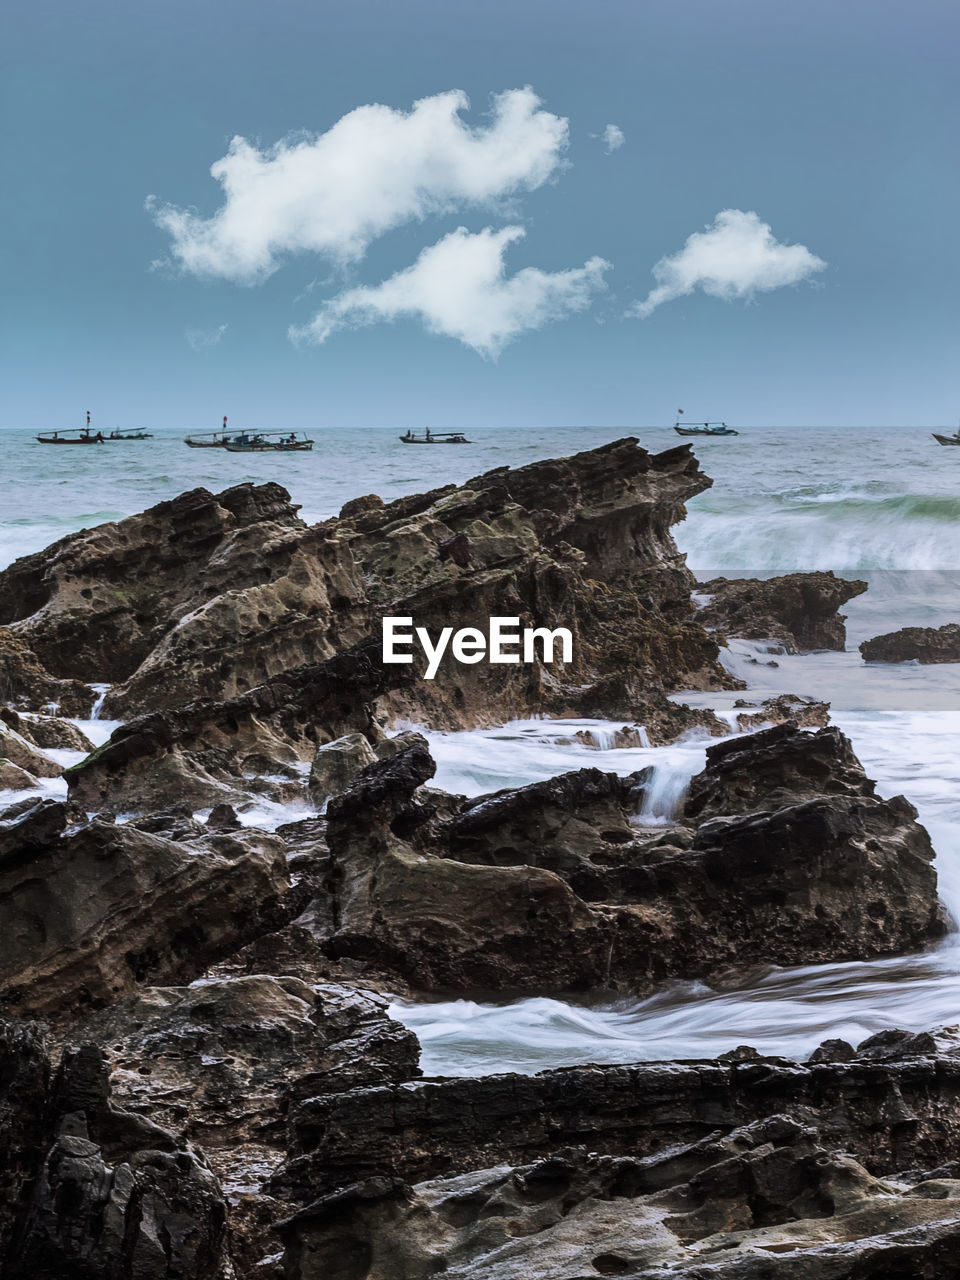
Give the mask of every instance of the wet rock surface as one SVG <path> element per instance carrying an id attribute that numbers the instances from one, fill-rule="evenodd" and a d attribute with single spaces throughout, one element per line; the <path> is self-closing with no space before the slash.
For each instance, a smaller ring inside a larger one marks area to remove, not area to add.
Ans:
<path id="1" fill-rule="evenodd" d="M 735 579 L 717 578 L 697 584 L 697 591 L 710 597 L 698 614 L 698 619 L 705 627 L 718 630 L 728 636 L 759 640 L 778 640 L 787 654 L 819 650 L 843 650 L 845 646 L 845 618 L 837 612 L 846 602 L 868 590 L 866 581 L 839 578 L 831 572 L 811 572 L 761 579 Z"/>
<path id="2" fill-rule="evenodd" d="M 450 623 L 487 628 L 491 616 L 518 617 L 522 626 L 567 627 L 574 636 L 573 659 L 562 665 L 463 666 L 447 658 L 434 681 L 423 681 L 423 660 L 379 691 L 382 715 L 428 721 L 436 727 L 470 727 L 528 713 L 634 716 L 643 711 L 674 735 L 685 727 L 682 713 L 662 696 L 676 688 L 730 683 L 717 661 L 717 648 L 693 615 L 690 575 L 669 534 L 686 500 L 710 485 L 687 446 L 651 456 L 628 439 L 571 458 L 488 472 L 464 483 L 392 502 L 348 503 L 340 517 L 307 529 L 279 485 L 241 485 L 217 495 L 199 489 L 120 522 L 73 535 L 0 573 L 0 621 L 35 654 L 52 679 L 110 680 L 104 715 L 124 718 L 186 704 L 202 697 L 224 703 L 278 676 L 315 666 L 379 633 L 383 615 L 410 616 L 434 634 Z M 688 712 L 688 725 L 705 718 Z"/>
<path id="3" fill-rule="evenodd" d="M 899 663 L 906 662 L 917 662 L 923 665 L 960 662 L 960 624 L 948 624 L 938 628 L 911 627 L 878 636 L 862 643 L 859 648 L 865 662 Z"/>
<path id="4" fill-rule="evenodd" d="M 958 1246 L 960 1062 L 956 1030 L 881 1033 L 857 1048 L 832 1039 L 802 1065 L 742 1048 L 715 1060 L 425 1080 L 415 1037 L 390 1015 L 390 996 L 654 992 L 674 978 L 714 979 L 758 966 L 863 958 L 921 949 L 944 931 L 929 840 L 905 799 L 882 800 L 822 704 L 787 696 L 741 707 L 740 729 L 777 726 L 713 745 L 672 817 L 651 819 L 652 770 L 616 774 L 592 767 L 471 799 L 438 791 L 427 739 L 398 722 L 460 729 L 527 715 L 612 718 L 611 744 L 584 729 L 574 745 L 632 747 L 729 732 L 716 715 L 668 699 L 678 689 L 732 687 L 704 625 L 801 649 L 843 645 L 838 608 L 863 586 L 819 574 L 716 586 L 713 606 L 695 612 L 692 579 L 669 534 L 686 501 L 709 485 L 686 446 L 651 457 L 628 439 L 583 455 L 486 475 L 389 504 L 370 494 L 310 529 L 278 484 L 194 491 L 130 519 L 73 535 L 0 573 L 0 786 L 15 796 L 0 816 L 0 1275 L 26 1280 L 416 1280 L 441 1273 L 468 1280 L 580 1280 L 593 1275 L 761 1277 L 949 1277 Z M 492 614 L 574 631 L 574 659 L 563 665 L 441 666 L 435 681 L 423 681 L 423 663 L 384 665 L 378 626 L 387 613 L 427 627 L 486 624 Z M 96 695 L 86 682 L 113 682 L 102 711 L 125 722 L 97 749 L 66 717 L 88 717 Z"/>
<path id="5" fill-rule="evenodd" d="M 946 922 L 936 896 L 933 848 L 909 801 L 878 799 L 845 737 L 834 727 L 810 734 L 788 724 L 708 748 L 708 767 L 691 782 L 682 829 L 646 833 L 636 825 L 649 775 L 643 772 L 625 777 L 589 769 L 475 800 L 449 799 L 439 806 L 423 788 L 435 769 L 425 745 L 415 745 L 368 768 L 329 805 L 327 834 L 333 870 L 331 931 L 322 944 L 328 955 L 373 962 L 424 991 L 622 988 L 645 992 L 666 979 L 704 976 L 732 966 L 849 958 L 915 949 L 944 934 Z"/>

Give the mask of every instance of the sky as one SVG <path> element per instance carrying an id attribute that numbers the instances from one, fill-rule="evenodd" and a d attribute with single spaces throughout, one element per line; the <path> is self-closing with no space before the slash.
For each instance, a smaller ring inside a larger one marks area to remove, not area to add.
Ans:
<path id="1" fill-rule="evenodd" d="M 744 425 L 947 425 L 959 414 L 957 306 L 960 80 L 956 73 L 960 10 L 943 0 L 804 0 L 483 0 L 317 0 L 140 0 L 136 3 L 36 1 L 7 9 L 0 35 L 3 116 L 2 275 L 3 426 L 32 429 L 79 425 L 89 407 L 97 424 L 212 429 L 219 421 L 273 428 L 664 425 L 683 415 Z"/>

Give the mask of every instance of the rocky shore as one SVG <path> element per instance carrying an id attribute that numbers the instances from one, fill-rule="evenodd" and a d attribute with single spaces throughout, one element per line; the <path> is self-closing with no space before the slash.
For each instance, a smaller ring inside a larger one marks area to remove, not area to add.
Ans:
<path id="1" fill-rule="evenodd" d="M 0 1274 L 13 1280 L 499 1280 L 580 1280 L 599 1275 L 740 1280 L 960 1275 L 960 1042 L 956 1030 L 827 1042 L 804 1064 L 740 1049 L 714 1059 L 443 1079 L 422 1076 L 417 1038 L 389 1015 L 389 995 L 650 994 L 677 980 L 714 981 L 759 967 L 865 959 L 922 951 L 946 933 L 929 836 L 906 798 L 882 799 L 824 704 L 786 697 L 744 706 L 737 726 L 676 699 L 678 691 L 737 688 L 719 658 L 727 635 L 766 639 L 792 651 L 844 645 L 841 605 L 865 587 L 824 574 L 697 585 L 670 536 L 686 501 L 710 485 L 687 446 L 653 456 L 626 440 L 573 457 L 497 472 L 387 504 L 369 495 L 309 528 L 278 484 L 193 491 L 132 518 L 72 535 L 0 574 L 0 1160 Z M 694 732 L 707 741 L 706 759 L 669 821 L 643 822 L 653 773 L 580 768 L 546 780 L 470 798 L 438 789 L 428 740 L 410 727 L 472 729 L 523 716 L 603 718 L 623 724 L 614 745 L 663 744 Z M 575 635 L 569 661 L 496 666 L 445 661 L 429 682 L 421 663 L 384 664 L 378 627 L 388 613 L 433 629 L 508 616 Z M 121 724 L 97 749 L 71 719 L 89 720 L 93 707 Z M 266 803 L 286 816 L 266 831 L 254 819 Z"/>

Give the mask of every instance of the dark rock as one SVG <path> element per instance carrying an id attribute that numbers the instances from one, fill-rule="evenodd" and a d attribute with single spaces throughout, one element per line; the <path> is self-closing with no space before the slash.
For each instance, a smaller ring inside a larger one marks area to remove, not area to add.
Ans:
<path id="1" fill-rule="evenodd" d="M 331 914 L 321 941 L 327 956 L 373 965 L 422 990 L 650 990 L 670 978 L 702 977 L 745 966 L 861 958 L 919 948 L 943 934 L 947 923 L 937 900 L 931 843 L 908 801 L 879 801 L 846 740 L 835 728 L 808 735 L 789 725 L 711 748 L 708 766 L 692 790 L 687 814 L 724 814 L 690 831 L 645 836 L 630 821 L 642 802 L 645 774 L 625 778 L 590 769 L 476 800 L 449 799 L 441 806 L 422 788 L 432 775 L 434 764 L 422 743 L 367 768 L 328 808 Z"/>
<path id="2" fill-rule="evenodd" d="M 172 1135 L 146 1118 L 119 1109 L 110 1102 L 107 1070 L 102 1051 L 92 1044 L 67 1049 L 53 1083 L 47 1088 L 43 1070 L 32 1073 L 29 1092 L 22 1090 L 23 1070 L 14 1081 L 30 1132 L 2 1131 L 8 1185 L 21 1209 L 13 1230 L 7 1232 L 0 1261 L 5 1279 L 20 1280 L 224 1280 L 227 1265 L 226 1207 L 216 1179 L 198 1152 L 178 1146 Z M 9 1088 L 6 1071 L 1 1085 Z"/>
<path id="3" fill-rule="evenodd" d="M 709 717 L 674 708 L 664 694 L 681 687 L 725 687 L 731 680 L 717 663 L 717 647 L 697 621 L 690 599 L 691 577 L 670 536 L 670 526 L 684 516 L 684 501 L 710 485 L 687 446 L 651 456 L 629 438 L 570 458 L 492 471 L 465 483 L 385 504 L 371 497 L 346 505 L 341 516 L 306 530 L 279 485 L 242 485 L 218 495 L 197 489 L 126 520 L 73 535 L 0 573 L 1 617 L 56 676 L 119 680 L 105 699 L 104 715 L 128 717 L 204 700 L 224 703 L 296 670 L 307 671 L 369 638 L 377 641 L 383 614 L 410 615 L 433 632 L 455 619 L 459 625 L 486 625 L 491 616 L 517 616 L 522 626 L 567 627 L 574 635 L 574 657 L 567 664 L 463 665 L 447 659 L 434 681 L 423 682 L 421 658 L 402 680 L 395 672 L 381 680 L 379 716 L 430 721 L 435 727 L 469 727 L 528 713 L 614 715 L 649 722 L 652 737 Z M 320 741 L 340 735 L 329 726 Z"/>
<path id="4" fill-rule="evenodd" d="M 759 640 L 779 640 L 787 653 L 821 650 L 843 650 L 845 646 L 845 617 L 837 612 L 846 602 L 868 590 L 866 581 L 837 578 L 832 572 L 797 573 L 766 579 L 733 579 L 717 578 L 697 585 L 697 590 L 713 597 L 698 613 L 698 619 L 705 627 L 718 630 L 729 636 Z"/>
<path id="5" fill-rule="evenodd" d="M 334 984 L 315 986 L 287 977 L 258 976 L 206 979 L 188 987 L 146 987 L 83 1022 L 80 1035 L 106 1045 L 114 1095 L 125 1108 L 148 1115 L 186 1142 L 200 1143 L 227 1192 L 262 1182 L 284 1153 L 287 1110 L 319 1089 L 328 1092 L 418 1077 L 419 1044 L 413 1034 L 387 1016 L 385 998 Z"/>
<path id="6" fill-rule="evenodd" d="M 395 1177 L 409 1183 L 504 1164 L 517 1165 L 548 1158 L 565 1146 L 585 1144 L 597 1154 L 645 1157 L 661 1153 L 687 1168 L 675 1150 L 677 1144 L 698 1143 L 780 1113 L 796 1124 L 815 1126 L 828 1147 L 848 1151 L 876 1176 L 912 1167 L 933 1168 L 960 1155 L 960 1053 L 907 1051 L 884 1061 L 859 1053 L 853 1062 L 798 1063 L 773 1057 L 709 1061 L 643 1063 L 619 1067 L 583 1066 L 525 1076 L 508 1074 L 476 1078 L 432 1079 L 324 1095 L 305 1100 L 291 1115 L 293 1157 L 274 1179 L 272 1189 L 304 1204 L 329 1191 L 372 1177 Z"/>
<path id="7" fill-rule="evenodd" d="M 759 705 L 745 700 L 738 700 L 734 707 L 755 708 L 741 712 L 737 717 L 737 726 L 740 732 L 748 732 L 767 726 L 791 722 L 801 728 L 822 728 L 828 726 L 830 704 L 811 698 L 790 694 L 782 694 L 763 700 Z"/>
<path id="8" fill-rule="evenodd" d="M 878 636 L 864 642 L 858 647 L 865 662 L 896 663 L 915 661 L 923 665 L 960 662 L 960 624 L 948 624 L 938 628 L 910 627 Z"/>
<path id="9" fill-rule="evenodd" d="M 716 816 L 739 815 L 763 809 L 770 810 L 820 796 L 874 797 L 876 785 L 867 778 L 847 738 L 834 726 L 812 734 L 799 730 L 795 722 L 789 721 L 745 737 L 729 739 L 708 747 L 706 768 L 691 780 L 684 808 L 686 818 L 697 821 Z"/>

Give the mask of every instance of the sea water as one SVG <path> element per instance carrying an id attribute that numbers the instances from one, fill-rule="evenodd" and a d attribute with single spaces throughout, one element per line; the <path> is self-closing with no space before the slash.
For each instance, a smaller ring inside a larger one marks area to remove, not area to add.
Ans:
<path id="1" fill-rule="evenodd" d="M 883 795 L 906 794 L 934 838 L 941 896 L 956 919 L 960 914 L 960 666 L 865 665 L 856 649 L 859 640 L 904 626 L 960 621 L 960 451 L 941 447 L 921 428 L 756 428 L 737 437 L 692 442 L 714 486 L 688 503 L 689 515 L 674 535 L 698 576 L 754 576 L 794 570 L 831 569 L 868 580 L 869 591 L 848 604 L 848 652 L 791 656 L 766 652 L 763 645 L 734 641 L 722 660 L 750 684 L 747 694 L 690 694 L 686 700 L 716 709 L 734 722 L 733 700 L 789 692 L 824 698 Z M 802 1056 L 830 1035 L 856 1042 L 882 1027 L 920 1028 L 960 1021 L 960 934 L 952 934 L 940 946 L 918 955 L 878 961 L 757 971 L 724 986 L 678 982 L 650 997 L 576 1001 L 543 996 L 512 1001 L 396 1001 L 393 1011 L 422 1039 L 425 1071 L 450 1074 L 503 1070 L 529 1071 L 579 1062 L 711 1056 L 745 1042 L 767 1052 Z M 618 427 L 477 430 L 469 446 L 406 447 L 397 440 L 397 430 L 317 430 L 315 452 L 274 457 L 186 449 L 181 431 L 159 430 L 152 441 L 61 449 L 36 444 L 28 434 L 5 430 L 0 490 L 0 566 L 83 527 L 122 517 L 200 484 L 214 491 L 246 481 L 280 481 L 311 522 L 334 515 L 346 500 L 370 491 L 391 498 L 466 479 L 491 468 L 565 455 L 633 433 L 652 452 L 680 443 L 671 430 Z M 429 735 L 438 766 L 437 786 L 471 796 L 590 765 L 622 773 L 653 766 L 643 823 L 667 823 L 681 802 L 686 783 L 703 765 L 706 741 L 696 735 L 666 748 L 609 749 L 616 723 L 525 721 L 474 733 Z M 108 725 L 93 721 L 90 736 L 100 742 Z M 599 750 L 576 738 L 588 729 Z"/>

